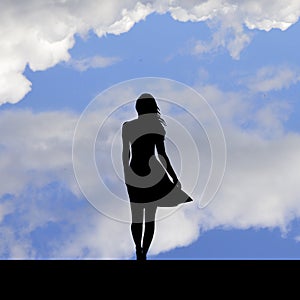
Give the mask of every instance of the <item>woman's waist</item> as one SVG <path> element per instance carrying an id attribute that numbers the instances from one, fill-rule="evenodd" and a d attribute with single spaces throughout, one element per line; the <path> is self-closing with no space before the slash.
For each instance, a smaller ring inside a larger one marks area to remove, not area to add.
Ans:
<path id="1" fill-rule="evenodd" d="M 148 159 L 132 159 L 130 162 L 130 167 L 134 170 L 145 171 L 142 173 L 150 173 L 151 169 L 159 167 L 162 167 L 158 159 L 154 156 Z"/>

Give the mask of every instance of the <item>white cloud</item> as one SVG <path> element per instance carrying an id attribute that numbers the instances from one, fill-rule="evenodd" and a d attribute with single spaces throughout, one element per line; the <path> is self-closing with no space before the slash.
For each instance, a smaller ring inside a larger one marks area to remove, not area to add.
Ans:
<path id="1" fill-rule="evenodd" d="M 250 94 L 248 100 L 243 93 L 224 93 L 215 86 L 207 86 L 198 88 L 207 99 L 212 99 L 213 107 L 222 121 L 227 143 L 228 156 L 226 172 L 222 185 L 214 201 L 201 213 L 200 226 L 205 230 L 218 227 L 246 229 L 247 228 L 270 228 L 279 227 L 283 232 L 287 230 L 292 219 L 299 217 L 300 197 L 299 179 L 297 175 L 300 162 L 298 153 L 300 149 L 300 134 L 285 132 L 284 123 L 290 114 L 290 107 L 278 101 L 271 101 L 258 108 L 252 106 Z M 250 127 L 243 129 L 244 125 L 250 123 Z"/>
<path id="2" fill-rule="evenodd" d="M 0 168 L 6 178 L 0 181 L 0 196 L 9 193 L 17 195 L 22 192 L 27 185 L 33 183 L 37 186 L 42 186 L 53 180 L 61 180 L 75 187 L 72 169 L 72 162 L 70 156 L 72 152 L 72 137 L 77 120 L 77 116 L 71 113 L 63 112 L 50 112 L 38 114 L 34 114 L 29 111 L 2 111 L 0 121 L 1 149 Z"/>
<path id="3" fill-rule="evenodd" d="M 129 259 L 133 254 L 134 245 L 130 235 L 130 228 L 128 224 L 126 224 L 112 220 L 100 214 L 93 209 L 78 210 L 71 215 L 70 215 L 67 221 L 69 222 L 73 220 L 73 229 L 68 238 L 65 238 L 56 248 L 51 255 L 55 258 L 81 258 L 104 259 Z M 84 213 L 86 217 L 82 220 L 82 213 Z M 79 222 L 75 223 L 76 217 L 78 217 Z"/>
<path id="4" fill-rule="evenodd" d="M 223 18 L 228 19 L 225 21 L 229 22 L 232 17 L 231 21 L 236 22 L 238 19 L 250 29 L 257 29 L 269 31 L 274 28 L 278 28 L 282 30 L 286 30 L 290 26 L 298 21 L 300 12 L 300 5 L 297 0 L 291 1 L 288 4 L 278 0 L 271 3 L 268 1 L 250 0 L 241 2 L 236 0 L 232 1 L 212 0 L 214 1 L 172 1 L 168 9 L 174 18 L 181 21 L 202 21 Z"/>
<path id="5" fill-rule="evenodd" d="M 0 257 L 19 258 L 35 258 L 44 255 L 48 258 L 67 258 L 84 257 L 105 258 L 130 257 L 133 249 L 127 224 L 113 221 L 96 211 L 82 196 L 75 178 L 72 163 L 72 141 L 75 127 L 79 116 L 70 112 L 53 112 L 35 113 L 25 110 L 18 111 L 1 111 L 0 116 L 0 134 L 1 138 L 0 147 L 0 166 L 1 174 L 5 174 L 0 183 L 0 235 L 1 239 L 0 252 Z M 42 247 L 36 246 L 47 234 L 37 232 L 46 232 L 50 224 L 57 224 L 58 237 L 51 238 L 47 237 Z M 119 247 L 120 235 L 124 237 L 123 246 Z M 57 183 L 55 188 L 51 188 L 52 183 Z M 102 116 L 96 115 L 97 119 Z M 34 238 L 37 234 L 38 238 Z"/>
<path id="6" fill-rule="evenodd" d="M 18 233 L 15 232 L 15 228 L 0 226 L 0 235 L 1 239 L 0 250 L 0 255 L 1 259 L 4 258 L 17 259 L 21 259 L 33 257 L 35 256 L 35 250 L 28 239 L 21 236 L 21 238 L 17 238 Z M 3 253 L 7 255 L 7 257 L 2 257 Z"/>
<path id="7" fill-rule="evenodd" d="M 233 59 L 239 59 L 241 51 L 250 43 L 252 37 L 250 33 L 246 33 L 244 28 L 253 29 L 258 29 L 268 31 L 274 28 L 285 30 L 298 21 L 300 13 L 300 5 L 298 1 L 292 1 L 287 4 L 280 1 L 271 1 L 273 2 L 256 0 L 248 1 L 226 1 L 217 0 L 213 1 L 195 1 L 177 2 L 169 9 L 173 17 L 181 21 L 192 21 L 197 22 L 202 21 L 206 21 L 213 31 L 212 38 L 210 41 L 196 41 L 191 52 L 198 55 L 207 53 L 212 51 L 216 51 L 220 48 L 226 48 L 229 52 Z"/>
<path id="8" fill-rule="evenodd" d="M 295 84 L 300 81 L 300 72 L 295 69 L 285 65 L 280 65 L 278 66 L 266 66 L 258 70 L 254 77 L 247 78 L 242 80 L 241 83 L 245 84 L 249 89 L 255 92 L 268 92 L 274 90 L 280 90 L 285 88 L 289 88 L 291 85 Z"/>
<path id="9" fill-rule="evenodd" d="M 69 50 L 74 46 L 74 34 L 85 36 L 91 29 L 100 37 L 106 34 L 120 34 L 131 29 L 133 25 L 143 19 L 152 12 L 163 14 L 169 12 L 174 19 L 184 22 L 189 21 L 199 22 L 208 21 L 212 24 L 218 24 L 211 43 L 205 44 L 200 41 L 194 50 L 199 53 L 206 52 L 219 47 L 226 47 L 234 59 L 238 59 L 241 51 L 250 41 L 251 37 L 243 31 L 244 25 L 250 29 L 270 30 L 274 28 L 285 30 L 299 19 L 300 11 L 300 3 L 296 0 L 285 2 L 278 0 L 272 2 L 255 0 L 241 1 L 220 0 L 208 1 L 173 1 L 163 0 L 141 1 L 131 0 L 121 1 L 115 0 L 109 1 L 95 0 L 79 1 L 61 1 L 53 0 L 45 2 L 30 0 L 25 2 L 14 0 L 1 1 L 0 18 L 0 104 L 7 103 L 15 103 L 21 100 L 31 89 L 31 84 L 23 74 L 26 64 L 33 70 L 44 70 L 70 58 Z"/>
<path id="10" fill-rule="evenodd" d="M 1 104 L 6 102 L 15 103 L 22 99 L 27 92 L 30 91 L 30 82 L 22 75 L 27 63 L 32 70 L 44 70 L 55 65 L 60 62 L 69 60 L 70 56 L 68 52 L 74 45 L 74 34 L 85 36 L 90 29 L 95 31 L 99 37 L 107 33 L 118 34 L 128 31 L 134 24 L 145 17 L 150 11 L 148 6 L 135 1 L 91 1 L 54 1 L 40 2 L 33 0 L 24 2 L 16 1 L 1 1 L 0 20 L 0 82 L 1 86 L 0 99 Z"/>
<path id="11" fill-rule="evenodd" d="M 233 130 L 227 135 L 230 135 L 228 150 L 229 155 L 226 173 L 222 186 L 217 197 L 209 207 L 202 224 L 212 228 L 219 226 L 244 229 L 253 227 L 256 228 L 269 228 L 278 227 L 283 231 L 287 230 L 289 223 L 295 218 L 299 217 L 299 206 L 300 196 L 299 182 L 297 174 L 300 163 L 298 152 L 300 148 L 300 137 L 296 134 L 289 134 L 280 138 L 268 140 L 261 137 L 256 133 L 245 134 L 243 131 Z"/>
<path id="12" fill-rule="evenodd" d="M 91 68 L 104 68 L 112 65 L 120 61 L 120 58 L 116 57 L 106 57 L 98 56 L 95 56 L 91 57 L 77 60 L 73 59 L 69 60 L 68 63 L 70 65 L 75 69 L 81 71 L 85 71 Z"/>
<path id="13" fill-rule="evenodd" d="M 250 34 L 244 32 L 243 23 L 235 14 L 233 11 L 230 15 L 227 11 L 225 15 L 217 22 L 208 22 L 213 32 L 211 41 L 203 41 L 199 40 L 194 42 L 192 46 L 192 54 L 196 55 L 200 55 L 208 53 L 215 52 L 222 48 L 226 48 L 230 54 L 233 59 L 239 59 L 241 51 L 250 43 L 252 38 Z"/>
<path id="14" fill-rule="evenodd" d="M 13 211 L 12 203 L 11 203 L 8 201 L 3 201 L 0 205 L 0 223 L 2 222 L 5 216 Z"/>

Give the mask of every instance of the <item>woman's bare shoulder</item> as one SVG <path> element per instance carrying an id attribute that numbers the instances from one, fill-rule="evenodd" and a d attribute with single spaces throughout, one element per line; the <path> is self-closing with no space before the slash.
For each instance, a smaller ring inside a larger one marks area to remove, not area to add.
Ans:
<path id="1" fill-rule="evenodd" d="M 131 134 L 129 133 L 135 130 L 134 128 L 137 126 L 134 126 L 134 125 L 136 121 L 134 118 L 133 120 L 129 120 L 124 122 L 122 125 L 122 133 L 126 135 Z"/>
<path id="2" fill-rule="evenodd" d="M 122 124 L 123 129 L 125 127 L 130 127 L 130 126 L 135 124 L 137 120 L 138 119 L 134 119 L 126 121 Z"/>

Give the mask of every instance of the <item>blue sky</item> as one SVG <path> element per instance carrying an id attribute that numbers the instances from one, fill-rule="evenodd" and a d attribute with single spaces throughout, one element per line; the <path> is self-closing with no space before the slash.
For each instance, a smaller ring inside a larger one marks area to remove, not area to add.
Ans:
<path id="1" fill-rule="evenodd" d="M 192 193 L 196 200 L 200 197 L 208 171 L 206 163 L 211 160 L 207 153 L 204 134 L 191 119 L 192 113 L 201 124 L 206 124 L 212 142 L 216 134 L 206 111 L 207 106 L 188 92 L 188 86 L 203 96 L 220 121 L 226 142 L 227 157 L 225 174 L 219 190 L 207 207 L 201 209 L 195 204 L 183 207 L 159 221 L 150 254 L 151 259 L 267 259 L 271 258 L 298 259 L 300 251 L 300 188 L 298 172 L 300 165 L 300 111 L 299 24 L 300 6 L 297 0 L 283 6 L 281 1 L 274 1 L 271 6 L 261 1 L 190 1 L 82 1 L 74 5 L 75 1 L 50 1 L 44 4 L 31 0 L 23 4 L 18 1 L 3 1 L 0 16 L 0 153 L 0 166 L 2 177 L 0 185 L 0 254 L 1 258 L 133 259 L 133 247 L 128 223 L 106 216 L 86 198 L 102 196 L 99 207 L 111 212 L 115 209 L 122 217 L 125 212 L 107 197 L 93 173 L 89 173 L 86 142 L 95 137 L 85 133 L 99 130 L 96 141 L 96 148 L 99 153 L 98 170 L 116 193 L 125 197 L 124 188 L 111 163 L 118 167 L 118 138 L 120 121 L 134 115 L 133 106 L 124 103 L 134 100 L 141 88 L 151 86 L 152 80 L 139 81 L 139 78 L 161 78 L 161 86 L 153 86 L 153 92 L 186 108 L 187 114 L 162 103 L 163 113 L 170 118 L 168 125 L 170 135 L 169 154 L 179 172 L 180 166 L 180 154 L 188 166 L 194 162 L 182 145 L 185 136 L 172 136 L 172 127 L 179 123 L 190 131 L 190 137 L 195 140 L 203 168 L 197 187 Z M 72 152 L 74 133 L 79 146 L 76 164 L 82 173 L 76 177 Z M 182 185 L 189 190 L 193 172 L 183 172 Z M 76 136 L 76 125 L 82 115 L 84 122 Z M 98 129 L 102 121 L 107 122 L 103 129 Z M 106 160 L 112 148 L 112 161 Z M 114 108 L 115 113 L 107 117 Z"/>

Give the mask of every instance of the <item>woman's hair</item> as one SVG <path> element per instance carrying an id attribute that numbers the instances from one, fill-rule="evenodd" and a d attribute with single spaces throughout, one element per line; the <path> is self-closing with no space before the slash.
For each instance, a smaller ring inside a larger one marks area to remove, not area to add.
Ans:
<path id="1" fill-rule="evenodd" d="M 136 100 L 136 104 L 135 107 L 138 114 L 139 115 L 149 114 L 153 114 L 160 123 L 162 126 L 166 126 L 166 124 L 163 118 L 161 118 L 160 114 L 160 110 L 157 104 L 155 99 L 151 94 L 147 93 L 143 93 L 143 94 L 139 96 L 140 97 Z"/>

